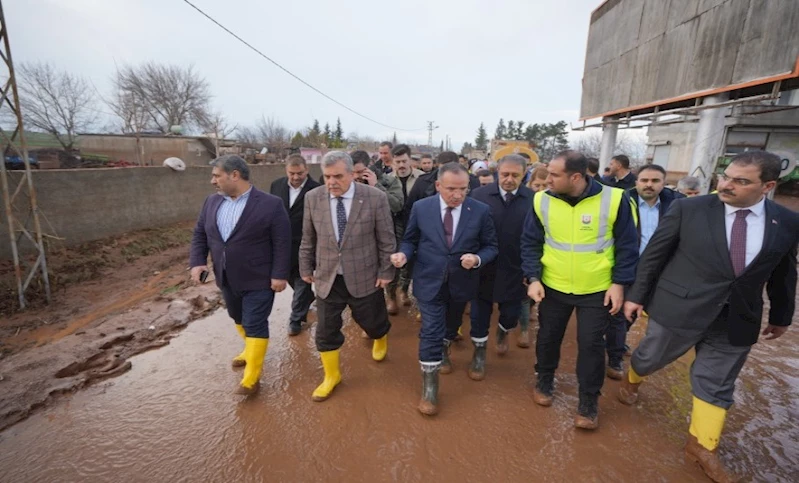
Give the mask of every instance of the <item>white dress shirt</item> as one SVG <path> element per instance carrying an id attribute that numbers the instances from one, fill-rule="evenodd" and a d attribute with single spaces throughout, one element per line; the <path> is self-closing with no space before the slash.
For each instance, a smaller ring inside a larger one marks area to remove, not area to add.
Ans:
<path id="1" fill-rule="evenodd" d="M 298 188 L 294 188 L 288 180 L 287 181 L 289 188 L 289 208 L 293 207 L 293 206 L 300 194 L 306 183 L 307 183 L 307 176 L 305 180 Z"/>
<path id="2" fill-rule="evenodd" d="M 456 235 L 461 212 L 462 208 L 462 204 L 457 207 L 452 209 L 453 226 L 452 229 L 452 239 L 454 243 Z M 443 223 L 448 206 L 443 199 L 439 194 L 440 206 L 440 215 Z"/>
<path id="3" fill-rule="evenodd" d="M 355 190 L 355 181 L 350 183 L 350 188 L 341 196 L 345 209 L 346 216 L 348 221 L 350 216 L 351 208 Z M 338 201 L 336 197 L 330 194 L 330 202 L 331 218 L 337 242 L 340 238 L 340 234 L 338 232 L 337 209 Z"/>
<path id="4" fill-rule="evenodd" d="M 728 250 L 730 246 L 732 227 L 736 217 L 736 212 L 742 209 L 748 209 L 752 211 L 746 216 L 747 228 L 747 233 L 745 259 L 746 266 L 748 266 L 761 251 L 764 239 L 766 222 L 765 205 L 765 197 L 756 204 L 747 208 L 738 208 L 725 204 L 725 222 Z"/>
<path id="5" fill-rule="evenodd" d="M 503 200 L 504 200 L 506 195 L 508 192 L 503 189 L 500 187 L 499 186 L 499 191 Z M 510 193 L 512 193 L 512 195 L 516 196 L 517 192 L 518 192 L 518 188 Z"/>
<path id="6" fill-rule="evenodd" d="M 457 207 L 452 209 L 453 226 L 452 235 L 452 240 L 454 244 L 454 242 L 456 235 L 462 209 L 462 204 Z M 439 194 L 440 208 L 440 212 L 442 224 L 448 207 L 441 196 Z M 474 268 L 475 269 L 480 267 L 482 262 L 480 256 L 475 254 L 478 261 Z"/>

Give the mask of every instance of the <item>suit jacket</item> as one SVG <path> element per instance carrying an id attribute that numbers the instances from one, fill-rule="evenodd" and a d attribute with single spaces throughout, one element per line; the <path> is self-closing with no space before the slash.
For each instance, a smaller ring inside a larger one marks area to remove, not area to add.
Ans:
<path id="1" fill-rule="evenodd" d="M 469 301 L 477 297 L 479 284 L 479 269 L 465 270 L 461 265 L 460 257 L 466 253 L 477 254 L 481 259 L 481 266 L 492 262 L 498 256 L 498 247 L 495 230 L 489 207 L 483 203 L 467 197 L 463 204 L 452 247 L 447 247 L 440 208 L 440 196 L 432 196 L 416 202 L 413 206 L 401 246 L 401 250 L 409 262 L 416 258 L 413 274 L 414 294 L 420 302 L 431 302 L 439 292 L 444 281 L 448 281 L 450 294 L 454 301 Z"/>
<path id="2" fill-rule="evenodd" d="M 217 212 L 225 197 L 219 194 L 213 194 L 206 198 L 194 230 L 190 254 L 190 263 L 191 267 L 205 265 L 210 250 L 217 285 L 221 288 L 225 278 L 230 287 L 237 291 L 258 290 L 271 288 L 271 279 L 287 280 L 290 272 L 290 259 L 291 241 L 289 217 L 279 198 L 258 190 L 253 187 L 242 214 L 227 241 L 222 240 L 217 224 Z"/>
<path id="3" fill-rule="evenodd" d="M 435 185 L 438 175 L 438 168 L 435 168 L 429 173 L 424 174 L 419 177 L 414 184 L 412 189 L 408 190 L 408 196 L 405 201 L 404 214 L 404 220 L 408 220 L 410 216 L 411 210 L 414 203 L 419 200 L 436 195 L 437 193 Z M 473 190 L 480 187 L 479 179 L 471 173 L 469 175 L 469 189 Z"/>
<path id="4" fill-rule="evenodd" d="M 395 250 L 396 244 L 391 213 L 386 194 L 378 189 L 354 181 L 355 191 L 340 249 L 337 243 L 331 215 L 329 192 L 324 185 L 313 190 L 306 195 L 303 228 L 303 235 L 299 253 L 300 271 L 301 276 L 313 275 L 318 297 L 324 298 L 328 296 L 336 276 L 339 263 L 343 269 L 343 276 L 349 293 L 356 298 L 366 297 L 379 289 L 375 287 L 377 279 L 393 279 L 395 270 L 390 261 L 390 256 Z"/>
<path id="5" fill-rule="evenodd" d="M 319 186 L 319 183 L 314 180 L 309 176 L 299 194 L 293 206 L 289 207 L 290 197 L 290 191 L 287 177 L 283 177 L 274 181 L 271 186 L 270 192 L 281 199 L 285 208 L 288 212 L 291 225 L 291 265 L 292 271 L 297 270 L 299 266 L 299 249 L 302 238 L 303 215 L 304 209 L 304 199 L 307 192 Z"/>
<path id="6" fill-rule="evenodd" d="M 765 284 L 770 302 L 769 323 L 778 326 L 790 326 L 795 307 L 797 250 L 799 239 L 799 215 L 769 200 L 765 201 L 765 233 L 761 251 L 740 276 L 735 277 L 727 245 L 724 205 L 715 194 L 676 200 L 659 225 L 639 261 L 636 280 L 627 295 L 627 300 L 643 304 L 650 316 L 660 324 L 680 329 L 704 331 L 726 309 L 730 344 L 738 346 L 753 345 L 758 339 L 763 309 L 763 289 Z"/>
<path id="7" fill-rule="evenodd" d="M 480 298 L 496 302 L 518 301 L 523 300 L 526 295 L 526 288 L 523 282 L 524 277 L 521 265 L 521 252 L 520 247 L 522 231 L 527 214 L 531 211 L 534 192 L 525 186 L 520 186 L 516 194 L 509 204 L 505 202 L 499 189 L 498 183 L 495 182 L 472 191 L 472 198 L 488 205 L 496 229 L 499 253 L 495 261 L 483 264 L 480 270 Z"/>

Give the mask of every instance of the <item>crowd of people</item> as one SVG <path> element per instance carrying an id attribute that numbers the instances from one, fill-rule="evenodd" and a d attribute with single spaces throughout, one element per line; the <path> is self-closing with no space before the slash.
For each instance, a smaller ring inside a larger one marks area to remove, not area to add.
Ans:
<path id="1" fill-rule="evenodd" d="M 764 286 L 770 301 L 768 323 L 762 333 L 768 341 L 781 336 L 792 322 L 796 289 L 796 251 L 799 240 L 799 215 L 767 199 L 780 174 L 780 158 L 762 150 L 737 155 L 718 180 L 717 192 L 699 197 L 703 184 L 696 178 L 682 178 L 673 190 L 666 186 L 667 170 L 652 163 L 633 170 L 628 157 L 617 154 L 602 177 L 598 161 L 568 149 L 544 163 L 534 163 L 522 154 L 511 154 L 495 162 L 469 160 L 452 152 L 415 157 L 407 145 L 383 142 L 374 161 L 365 151 L 331 151 L 323 157 L 320 183 L 310 178 L 305 160 L 296 154 L 286 159 L 286 177 L 273 181 L 270 195 L 251 186 L 248 165 L 238 156 L 223 156 L 213 162 L 212 181 L 218 193 L 207 197 L 194 232 L 190 262 L 192 279 L 198 282 L 208 273 L 207 256 L 211 253 L 214 275 L 245 348 L 231 363 L 244 369 L 237 393 L 255 394 L 269 340 L 269 318 L 275 294 L 289 285 L 294 289 L 288 333 L 296 336 L 306 327 L 309 308 L 315 299 L 317 312 L 315 340 L 324 371 L 323 382 L 311 393 L 314 402 L 329 399 L 342 378 L 338 355 L 343 344 L 342 313 L 346 307 L 372 343 L 372 358 L 379 363 L 386 358 L 392 317 L 415 302 L 420 314 L 418 355 L 422 385 L 418 411 L 432 417 L 441 409 L 439 375 L 451 373 L 458 365 L 451 357 L 451 345 L 463 337 L 461 327 L 468 305 L 473 353 L 465 372 L 476 382 L 485 379 L 492 311 L 500 311 L 492 343 L 497 355 L 507 354 L 512 332 L 520 348 L 536 346 L 534 402 L 544 408 L 553 405 L 562 340 L 571 316 L 576 311 L 578 404 L 573 425 L 589 431 L 599 426 L 599 396 L 606 377 L 621 381 L 616 397 L 626 405 L 636 404 L 643 379 L 695 348 L 696 358 L 691 368 L 693 403 L 686 452 L 713 481 L 734 481 L 716 454 L 727 411 L 733 403 L 734 383 L 761 328 Z M 645 312 L 648 316 L 646 334 L 633 351 L 627 344 L 627 331 Z"/>

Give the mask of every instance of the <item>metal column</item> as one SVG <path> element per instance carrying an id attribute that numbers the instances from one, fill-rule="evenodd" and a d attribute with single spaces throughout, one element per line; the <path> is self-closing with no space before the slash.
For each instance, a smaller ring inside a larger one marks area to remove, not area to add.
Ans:
<path id="1" fill-rule="evenodd" d="M 599 174 L 603 176 L 605 167 L 607 167 L 614 154 L 618 130 L 618 116 L 603 117 L 603 128 L 599 161 L 600 163 Z"/>
<path id="2" fill-rule="evenodd" d="M 700 111 L 689 175 L 698 177 L 701 181 L 701 192 L 705 195 L 708 191 L 711 177 L 717 161 L 718 156 L 722 154 L 722 142 L 724 138 L 725 124 L 725 117 L 729 107 L 724 106 L 716 108 L 707 108 Z M 726 93 L 715 95 L 703 98 L 702 106 L 724 103 L 730 96 Z"/>
<path id="3" fill-rule="evenodd" d="M 21 176 L 12 194 L 10 190 L 9 175 L 5 166 L 5 158 L 0 164 L 0 179 L 5 217 L 9 233 L 20 307 L 24 309 L 27 305 L 25 292 L 39 272 L 41 276 L 46 299 L 49 304 L 51 296 L 45 249 L 28 153 L 18 92 L 9 41 L 8 32 L 1 1 L 0 2 L 0 57 L 2 57 L 0 78 L 8 78 L 0 93 L 0 116 L 4 115 L 4 110 L 9 110 L 15 126 L 10 136 L 4 131 L 0 130 L 4 143 L 4 155 L 11 153 L 22 157 L 25 170 L 20 172 Z M 20 247 L 24 247 L 27 240 L 33 247 L 33 252 L 37 254 L 36 261 L 23 271 Z M 32 230 L 27 226 L 31 221 L 33 225 Z"/>

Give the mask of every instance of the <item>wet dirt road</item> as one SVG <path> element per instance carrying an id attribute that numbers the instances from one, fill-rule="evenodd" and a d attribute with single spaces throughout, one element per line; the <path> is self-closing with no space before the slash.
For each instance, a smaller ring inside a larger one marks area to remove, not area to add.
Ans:
<path id="1" fill-rule="evenodd" d="M 128 373 L 65 398 L 0 434 L 0 482 L 99 481 L 372 481 L 501 481 L 506 482 L 706 481 L 700 469 L 684 461 L 682 454 L 690 403 L 686 358 L 646 382 L 639 404 L 629 409 L 615 401 L 616 382 L 607 380 L 600 403 L 600 429 L 593 433 L 579 432 L 572 425 L 576 394 L 574 326 L 566 335 L 554 407 L 541 409 L 532 402 L 534 350 L 512 347 L 508 355 L 500 359 L 489 349 L 487 378 L 481 382 L 470 381 L 465 373 L 472 345 L 462 341 L 453 352 L 454 374 L 442 376 L 441 413 L 429 419 L 416 412 L 421 380 L 416 355 L 418 324 L 407 316 L 392 317 L 388 359 L 379 364 L 370 359 L 370 341 L 361 340 L 357 327 L 347 323 L 342 358 L 343 382 L 328 401 L 314 404 L 309 396 L 323 375 L 310 330 L 290 339 L 285 330 L 291 291 L 279 294 L 271 324 L 272 336 L 259 395 L 249 399 L 230 394 L 241 376 L 228 365 L 242 344 L 223 310 L 189 325 L 169 346 L 134 357 Z M 746 481 L 799 481 L 799 343 L 796 327 L 777 343 L 759 343 L 745 367 L 721 447 L 722 459 Z M 643 328 L 635 326 L 635 340 Z"/>

